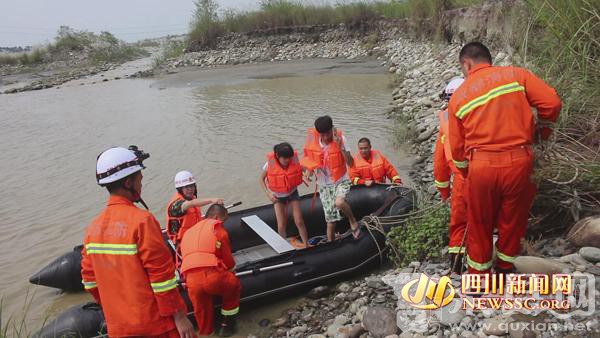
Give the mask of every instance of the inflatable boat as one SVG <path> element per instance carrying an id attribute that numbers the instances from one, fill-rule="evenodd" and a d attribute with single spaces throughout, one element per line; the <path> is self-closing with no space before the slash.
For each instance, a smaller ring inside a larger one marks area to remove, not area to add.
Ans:
<path id="1" fill-rule="evenodd" d="M 236 272 L 242 283 L 242 303 L 256 299 L 321 283 L 329 279 L 378 265 L 385 257 L 385 233 L 396 224 L 388 221 L 384 228 L 374 229 L 363 222 L 361 237 L 356 240 L 347 232 L 349 225 L 346 219 L 339 223 L 336 231 L 348 234 L 333 242 L 325 243 L 326 224 L 320 200 L 312 195 L 301 196 L 301 207 L 311 242 L 319 244 L 309 248 L 297 250 L 276 233 L 276 221 L 272 204 L 229 213 L 230 217 L 225 223 L 231 242 L 236 262 Z M 414 193 L 406 188 L 382 184 L 369 187 L 353 186 L 346 198 L 358 220 L 366 216 L 391 217 L 400 223 L 401 216 L 413 209 Z M 83 337 L 93 337 L 104 331 L 104 322 L 100 307 L 91 303 L 72 307 L 48 324 L 38 333 L 37 337 L 58 337 L 71 334 Z M 77 247 L 72 251 L 62 256 L 37 273 L 30 279 L 31 283 L 56 287 L 66 290 L 82 290 L 80 272 L 81 248 Z M 291 211 L 288 215 L 288 236 L 297 235 Z M 190 306 L 190 317 L 194 316 Z M 182 293 L 187 297 L 182 287 Z"/>

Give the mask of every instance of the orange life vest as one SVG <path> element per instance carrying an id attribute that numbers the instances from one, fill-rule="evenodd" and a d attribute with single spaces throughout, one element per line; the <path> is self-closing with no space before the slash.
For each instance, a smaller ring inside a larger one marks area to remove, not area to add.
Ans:
<path id="1" fill-rule="evenodd" d="M 295 190 L 302 182 L 302 168 L 299 162 L 297 151 L 294 151 L 294 155 L 287 168 L 283 168 L 280 164 L 273 151 L 267 154 L 267 184 L 269 189 L 274 192 L 281 193 L 289 193 Z"/>
<path id="2" fill-rule="evenodd" d="M 307 132 L 307 136 L 304 148 L 304 156 L 301 161 L 302 165 L 312 172 L 315 168 L 324 167 L 328 169 L 334 182 L 336 181 L 345 175 L 347 171 L 346 162 L 342 151 L 336 142 L 332 142 L 327 145 L 327 156 L 325 157 L 320 145 L 320 135 L 315 128 L 309 128 Z M 336 130 L 337 137 L 342 139 L 343 135 L 340 130 Z"/>
<path id="3" fill-rule="evenodd" d="M 456 173 L 459 173 L 458 169 L 454 165 L 450 146 L 449 137 L 449 130 L 448 109 L 439 112 L 439 117 L 440 129 L 442 134 L 441 141 L 443 145 L 444 153 L 446 159 L 449 163 L 451 170 Z"/>
<path id="4" fill-rule="evenodd" d="M 169 215 L 169 211 L 173 203 L 178 200 L 185 199 L 183 195 L 176 193 L 171 199 L 168 204 L 166 212 L 167 226 L 167 233 L 170 239 L 177 243 L 181 241 L 184 233 L 190 228 L 197 223 L 202 220 L 201 207 L 192 207 L 188 208 L 183 216 L 179 217 L 173 217 Z"/>
<path id="5" fill-rule="evenodd" d="M 224 222 L 209 218 L 201 221 L 187 231 L 181 242 L 182 266 L 180 271 L 184 272 L 191 269 L 205 267 L 215 267 L 223 264 L 216 255 L 216 250 L 220 245 L 215 234 L 215 228 Z"/>
<path id="6" fill-rule="evenodd" d="M 354 157 L 354 165 L 359 174 L 361 179 L 368 180 L 372 180 L 377 183 L 381 183 L 385 182 L 386 178 L 386 172 L 382 156 L 379 151 L 375 150 L 371 150 L 371 163 L 364 159 L 360 153 L 356 154 Z"/>

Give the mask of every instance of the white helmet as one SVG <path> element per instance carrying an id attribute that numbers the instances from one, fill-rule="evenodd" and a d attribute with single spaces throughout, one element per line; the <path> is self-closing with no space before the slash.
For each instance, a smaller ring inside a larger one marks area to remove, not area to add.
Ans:
<path id="1" fill-rule="evenodd" d="M 452 79 L 451 79 L 445 88 L 443 93 L 442 94 L 442 98 L 448 100 L 449 100 L 452 95 L 462 84 L 465 81 L 463 77 L 456 77 Z"/>
<path id="2" fill-rule="evenodd" d="M 115 147 L 107 149 L 98 156 L 97 161 L 96 177 L 99 185 L 105 185 L 120 180 L 145 168 L 141 161 L 150 156 L 139 150 L 134 146 L 132 146 L 128 149 L 121 147 Z"/>
<path id="3" fill-rule="evenodd" d="M 175 175 L 174 182 L 175 188 L 179 188 L 197 183 L 194 177 L 191 172 L 187 171 L 180 171 Z"/>

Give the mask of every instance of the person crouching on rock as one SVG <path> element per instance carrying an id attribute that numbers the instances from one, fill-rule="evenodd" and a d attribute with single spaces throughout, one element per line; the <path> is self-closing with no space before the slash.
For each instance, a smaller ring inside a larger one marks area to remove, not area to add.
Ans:
<path id="1" fill-rule="evenodd" d="M 226 207 L 219 204 L 213 204 L 208 208 L 205 219 L 193 226 L 185 234 L 181 242 L 182 264 L 181 270 L 185 278 L 189 296 L 193 306 L 200 335 L 211 335 L 214 330 L 214 319 L 213 296 L 222 296 L 222 307 L 221 312 L 222 320 L 217 330 L 217 334 L 222 337 L 227 337 L 235 334 L 235 318 L 239 311 L 241 288 L 240 280 L 233 272 L 235 265 L 228 234 L 222 223 L 229 217 Z"/>
<path id="2" fill-rule="evenodd" d="M 358 143 L 358 153 L 353 157 L 354 161 L 354 165 L 350 169 L 350 177 L 354 185 L 363 184 L 366 186 L 371 186 L 375 183 L 386 183 L 386 178 L 395 184 L 402 184 L 401 179 L 396 169 L 385 156 L 378 151 L 379 150 L 372 149 L 370 140 L 364 136 Z"/>
<path id="3" fill-rule="evenodd" d="M 274 151 L 267 154 L 267 161 L 263 167 L 263 171 L 260 177 L 260 184 L 269 199 L 273 202 L 277 221 L 278 234 L 285 239 L 287 235 L 287 204 L 291 204 L 294 221 L 298 230 L 302 243 L 302 247 L 307 248 L 308 236 L 301 209 L 299 199 L 298 186 L 303 183 L 303 170 L 300 164 L 297 153 L 289 143 L 281 143 L 274 146 Z"/>
<path id="4" fill-rule="evenodd" d="M 328 241 L 334 241 L 336 223 L 342 219 L 341 212 L 348 218 L 353 236 L 357 240 L 361 233 L 359 225 L 350 207 L 345 198 L 350 189 L 351 185 L 348 174 L 347 166 L 352 166 L 353 159 L 350 153 L 346 148 L 346 140 L 342 132 L 333 126 L 332 118 L 328 116 L 321 116 L 314 121 L 315 128 L 308 128 L 304 150 L 304 155 L 301 161 L 302 165 L 312 174 L 316 174 L 319 193 L 327 224 L 327 235 Z"/>

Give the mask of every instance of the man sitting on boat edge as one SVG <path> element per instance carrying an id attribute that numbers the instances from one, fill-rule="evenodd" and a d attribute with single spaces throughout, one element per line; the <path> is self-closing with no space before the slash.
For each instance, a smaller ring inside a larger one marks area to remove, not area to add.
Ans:
<path id="1" fill-rule="evenodd" d="M 372 149 L 370 140 L 364 136 L 358 143 L 358 153 L 353 157 L 354 161 L 354 165 L 350 169 L 350 179 L 354 185 L 363 184 L 366 186 L 372 186 L 373 183 L 385 183 L 387 178 L 391 182 L 395 184 L 402 184 L 401 179 L 396 169 L 384 155 L 378 150 Z"/>

